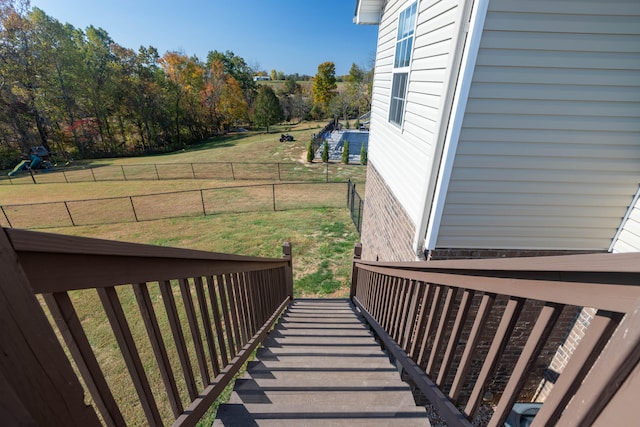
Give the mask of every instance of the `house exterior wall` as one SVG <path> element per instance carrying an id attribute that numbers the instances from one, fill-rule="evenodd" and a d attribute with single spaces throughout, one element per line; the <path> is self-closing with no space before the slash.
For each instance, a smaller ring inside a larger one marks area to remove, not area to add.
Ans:
<path id="1" fill-rule="evenodd" d="M 573 250 L 607 250 L 640 180 L 640 2 L 620 1 L 588 1 L 490 0 L 437 240 L 436 248 L 481 248 Z"/>
<path id="2" fill-rule="evenodd" d="M 378 171 L 414 223 L 418 222 L 423 209 L 424 196 L 428 186 L 428 178 L 434 162 L 436 124 L 440 113 L 442 98 L 448 78 L 447 67 L 448 56 L 453 46 L 454 26 L 458 11 L 456 0 L 419 1 L 412 60 L 403 124 L 401 128 L 388 122 L 393 64 L 399 13 L 414 2 L 406 0 L 389 0 L 385 6 L 380 25 L 374 77 L 369 146 L 369 163 L 375 165 Z"/>
<path id="3" fill-rule="evenodd" d="M 452 169 L 435 249 L 429 253 L 433 259 L 550 255 L 608 250 L 640 182 L 640 2 L 632 0 L 490 0 Z M 362 240 L 364 259 L 387 261 L 412 260 L 411 237 L 426 208 L 424 201 L 439 163 L 437 126 L 448 125 L 437 121 L 450 118 L 442 111 L 445 92 L 455 78 L 449 60 L 457 43 L 454 28 L 460 7 L 448 1 L 420 1 L 404 123 L 400 128 L 388 122 L 397 13 L 413 2 L 388 0 L 382 15 L 374 83 L 369 162 Z M 595 313 L 589 308 L 570 307 L 564 311 L 560 324 L 539 362 L 538 373 L 547 375 L 536 394 L 538 376 L 525 386 L 525 395 L 543 400 L 575 349 Z M 612 249 L 616 251 L 640 250 L 640 201 L 629 215 Z M 527 307 L 520 318 L 521 330 L 528 332 L 536 320 L 538 307 Z M 525 332 L 512 340 L 513 360 L 505 359 L 506 366 L 514 362 L 525 341 Z"/>

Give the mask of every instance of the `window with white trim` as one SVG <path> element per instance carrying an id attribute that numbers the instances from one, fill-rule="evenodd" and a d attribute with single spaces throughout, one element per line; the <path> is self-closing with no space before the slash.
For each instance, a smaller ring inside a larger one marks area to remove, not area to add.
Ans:
<path id="1" fill-rule="evenodd" d="M 399 126 L 402 126 L 408 82 L 408 77 L 412 51 L 417 11 L 418 2 L 416 1 L 400 13 L 398 21 L 398 27 L 395 56 L 394 61 L 391 94 L 391 98 L 389 112 L 389 121 Z"/>

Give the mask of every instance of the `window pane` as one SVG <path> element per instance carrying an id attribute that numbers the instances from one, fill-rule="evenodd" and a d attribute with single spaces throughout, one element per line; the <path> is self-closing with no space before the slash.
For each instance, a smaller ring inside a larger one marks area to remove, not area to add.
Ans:
<path id="1" fill-rule="evenodd" d="M 411 52 L 412 46 L 413 38 L 409 38 L 404 41 L 405 48 L 404 61 L 402 66 L 405 67 L 410 65 Z"/>
<path id="2" fill-rule="evenodd" d="M 406 72 L 398 75 L 399 85 L 399 90 L 398 97 L 404 99 L 406 90 L 407 76 Z"/>
<path id="3" fill-rule="evenodd" d="M 411 32 L 412 33 L 413 33 L 413 29 L 415 26 L 415 22 L 417 14 L 417 2 L 415 2 L 411 7 L 409 14 L 409 18 L 408 21 L 410 22 Z"/>
<path id="4" fill-rule="evenodd" d="M 397 40 L 404 38 L 404 32 L 405 12 L 407 11 L 404 11 L 400 13 L 398 20 L 398 25 Z"/>
<path id="5" fill-rule="evenodd" d="M 408 73 L 396 73 L 393 77 L 391 98 L 389 116 L 389 121 L 401 126 L 402 122 L 407 87 Z"/>

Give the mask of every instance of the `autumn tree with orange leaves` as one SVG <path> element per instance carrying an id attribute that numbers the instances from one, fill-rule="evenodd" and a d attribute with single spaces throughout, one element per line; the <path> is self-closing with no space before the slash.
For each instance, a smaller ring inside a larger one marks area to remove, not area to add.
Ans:
<path id="1" fill-rule="evenodd" d="M 59 22 L 38 8 L 31 8 L 29 0 L 0 0 L 0 120 L 0 169 L 13 166 L 24 151 L 33 146 L 44 145 L 55 151 L 68 151 L 76 157 L 95 157 L 107 155 L 124 155 L 172 150 L 216 135 L 232 126 L 248 124 L 250 111 L 257 93 L 252 70 L 243 59 L 232 52 L 210 52 L 206 61 L 178 52 L 168 52 L 161 56 L 154 47 L 140 47 L 137 51 L 117 44 L 104 29 L 91 26 L 84 30 Z"/>
<path id="2" fill-rule="evenodd" d="M 214 133 L 224 129 L 228 129 L 231 125 L 247 121 L 249 109 L 247 101 L 243 96 L 243 93 L 240 85 L 234 77 L 226 73 L 224 65 L 221 60 L 213 60 L 205 81 L 205 85 L 201 95 L 203 104 L 206 110 L 208 123 L 211 125 L 211 132 Z"/>

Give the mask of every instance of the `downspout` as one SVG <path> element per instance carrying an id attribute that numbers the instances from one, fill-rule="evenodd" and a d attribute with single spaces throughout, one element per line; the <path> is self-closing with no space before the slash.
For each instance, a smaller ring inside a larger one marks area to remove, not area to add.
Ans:
<path id="1" fill-rule="evenodd" d="M 451 70 L 446 92 L 441 104 L 437 133 L 436 148 L 433 165 L 428 181 L 428 188 L 422 205 L 423 209 L 414 237 L 413 246 L 417 259 L 421 260 L 428 259 L 427 253 L 435 248 L 446 195 L 448 188 L 462 123 L 478 53 L 481 37 L 490 0 L 465 0 L 456 25 L 457 40 L 453 55 L 450 56 L 447 69 Z M 440 160 L 437 164 L 436 159 Z"/>

